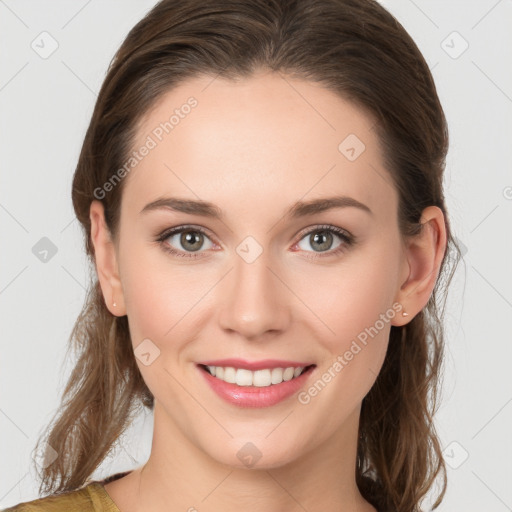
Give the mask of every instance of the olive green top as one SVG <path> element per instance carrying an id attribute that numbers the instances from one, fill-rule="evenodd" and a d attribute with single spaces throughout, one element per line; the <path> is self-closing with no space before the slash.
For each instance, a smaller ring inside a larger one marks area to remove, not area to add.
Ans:
<path id="1" fill-rule="evenodd" d="M 0 512 L 121 512 L 118 508 L 108 494 L 103 485 L 105 483 L 121 477 L 127 473 L 120 473 L 100 481 L 93 481 L 79 489 L 73 491 L 69 491 L 58 495 L 52 495 L 26 502 L 21 503 L 1 511 Z"/>

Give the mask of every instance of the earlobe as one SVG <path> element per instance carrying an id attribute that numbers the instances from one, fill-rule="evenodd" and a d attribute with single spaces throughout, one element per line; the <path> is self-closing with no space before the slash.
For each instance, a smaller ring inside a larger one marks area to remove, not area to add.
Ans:
<path id="1" fill-rule="evenodd" d="M 435 206 L 429 206 L 423 210 L 420 221 L 422 225 L 421 232 L 417 235 L 409 239 L 406 251 L 407 264 L 409 269 L 409 275 L 398 291 L 397 302 L 403 305 L 403 310 L 409 312 L 406 317 L 398 316 L 394 325 L 401 326 L 408 322 L 420 311 L 425 307 L 431 295 L 438 277 L 441 263 L 446 249 L 446 228 L 444 215 L 441 209 Z"/>
<path id="2" fill-rule="evenodd" d="M 122 316 L 126 315 L 124 298 L 119 274 L 118 270 L 117 257 L 114 243 L 111 238 L 111 234 L 105 221 L 103 204 L 99 201 L 93 200 L 90 207 L 91 238 L 94 248 L 96 270 L 106 305 L 111 313 L 116 316 Z"/>

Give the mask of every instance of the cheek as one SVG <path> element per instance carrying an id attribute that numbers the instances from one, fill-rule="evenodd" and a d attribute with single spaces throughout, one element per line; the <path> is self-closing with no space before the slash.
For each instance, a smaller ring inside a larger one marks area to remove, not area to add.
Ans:
<path id="1" fill-rule="evenodd" d="M 157 399 L 164 401 L 173 396 L 173 405 L 177 406 L 182 396 L 179 386 L 166 370 L 172 369 L 175 376 L 181 381 L 183 376 L 179 374 L 186 344 L 195 337 L 202 325 L 194 320 L 201 313 L 204 301 L 197 303 L 207 290 L 207 286 L 194 277 L 193 267 L 171 265 L 162 251 L 157 248 L 140 247 L 131 251 L 121 260 L 122 282 L 131 339 L 139 369 L 146 384 Z M 150 353 L 150 363 L 146 365 L 137 354 Z M 144 349 L 136 350 L 143 341 L 149 339 L 152 343 L 141 345 Z"/>
<path id="2" fill-rule="evenodd" d="M 141 246 L 126 254 L 121 262 L 123 290 L 133 343 L 137 345 L 142 339 L 147 338 L 154 339 L 158 346 L 170 339 L 179 339 L 177 333 L 195 312 L 194 306 L 205 293 L 206 286 L 197 279 L 197 269 L 191 266 L 172 264 L 165 253 L 157 247 L 145 247 Z"/>
<path id="3" fill-rule="evenodd" d="M 387 351 L 392 320 L 398 313 L 392 306 L 389 290 L 389 279 L 384 272 L 369 272 L 353 273 L 350 278 L 330 282 L 337 290 L 323 297 L 326 307 L 323 311 L 322 320 L 335 332 L 318 338 L 326 351 L 326 356 L 321 363 L 316 379 L 308 389 L 298 397 L 301 404 L 313 403 L 324 416 L 322 421 L 327 431 L 335 431 L 350 412 L 355 410 L 372 387 L 382 367 Z"/>
<path id="4" fill-rule="evenodd" d="M 317 312 L 322 322 L 319 328 L 317 338 L 326 350 L 327 355 L 319 372 L 319 390 L 324 385 L 330 389 L 321 400 L 326 400 L 326 407 L 330 400 L 338 400 L 341 396 L 348 407 L 354 407 L 361 401 L 371 388 L 382 366 L 387 350 L 392 319 L 400 313 L 392 307 L 398 283 L 397 279 L 400 257 L 397 244 L 385 243 L 383 236 L 380 243 L 376 242 L 348 258 L 336 269 L 323 270 L 310 277 L 301 292 L 311 310 Z"/>
<path id="5" fill-rule="evenodd" d="M 323 338 L 331 347 L 331 351 L 343 349 L 347 341 L 356 337 L 366 329 L 371 327 L 384 315 L 394 315 L 394 310 L 389 311 L 392 306 L 397 289 L 397 278 L 399 265 L 399 255 L 397 249 L 388 244 L 372 242 L 372 245 L 355 252 L 338 266 L 318 268 L 302 275 L 310 275 L 305 280 L 297 280 L 299 287 L 299 294 L 311 310 L 316 313 L 324 325 L 323 330 L 327 334 Z M 389 321 L 386 325 L 389 332 Z M 377 325 L 382 329 L 380 321 Z"/>

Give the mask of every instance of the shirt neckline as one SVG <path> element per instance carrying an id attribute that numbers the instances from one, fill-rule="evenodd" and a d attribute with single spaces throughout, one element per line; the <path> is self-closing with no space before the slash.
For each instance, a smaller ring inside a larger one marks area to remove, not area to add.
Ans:
<path id="1" fill-rule="evenodd" d="M 93 492 L 96 491 L 99 496 L 105 512 L 121 512 L 106 490 L 102 482 L 98 481 L 90 483 L 90 488 Z"/>

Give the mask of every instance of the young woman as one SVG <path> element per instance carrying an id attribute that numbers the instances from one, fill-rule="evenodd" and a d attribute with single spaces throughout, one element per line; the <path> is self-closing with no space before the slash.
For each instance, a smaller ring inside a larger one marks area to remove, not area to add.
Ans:
<path id="1" fill-rule="evenodd" d="M 428 66 L 407 32 L 380 4 L 370 0 L 162 0 L 130 32 L 115 57 L 100 92 L 74 175 L 72 198 L 76 214 L 84 229 L 86 250 L 96 270 L 84 308 L 70 337 L 80 356 L 64 392 L 63 405 L 44 440 L 47 457 L 41 477 L 41 498 L 9 510 L 197 511 L 260 511 L 415 512 L 438 478 L 441 484 L 434 508 L 442 501 L 447 475 L 433 422 L 443 352 L 441 289 L 451 278 L 460 254 L 450 231 L 442 185 L 448 138 L 446 122 Z M 96 481 L 90 477 L 131 421 L 141 404 L 155 412 L 151 455 L 143 466 Z"/>

